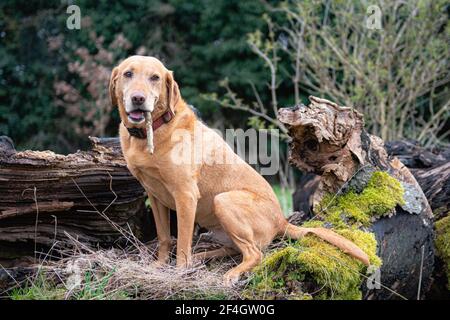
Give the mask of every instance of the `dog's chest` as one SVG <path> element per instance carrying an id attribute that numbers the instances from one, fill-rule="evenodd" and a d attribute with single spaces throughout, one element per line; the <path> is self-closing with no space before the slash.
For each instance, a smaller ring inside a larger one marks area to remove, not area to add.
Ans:
<path id="1" fill-rule="evenodd" d="M 175 202 L 169 191 L 161 181 L 161 180 L 151 174 L 150 170 L 142 170 L 136 169 L 136 177 L 144 188 L 145 188 L 147 192 L 154 196 L 156 198 L 163 204 L 170 209 L 175 210 Z"/>
<path id="2" fill-rule="evenodd" d="M 175 202 L 166 186 L 162 182 L 162 178 L 159 172 L 158 168 L 151 165 L 154 162 L 145 155 L 141 155 L 130 152 L 124 152 L 125 158 L 129 169 L 133 176 L 139 181 L 146 191 L 155 197 L 163 203 L 167 207 L 174 210 L 175 208 Z"/>

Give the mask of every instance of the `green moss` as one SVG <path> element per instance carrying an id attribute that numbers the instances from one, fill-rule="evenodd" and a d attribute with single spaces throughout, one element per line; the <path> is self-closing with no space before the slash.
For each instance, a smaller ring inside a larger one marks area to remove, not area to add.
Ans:
<path id="1" fill-rule="evenodd" d="M 317 209 L 323 219 L 336 227 L 341 228 L 347 225 L 360 226 L 369 226 L 373 218 L 379 217 L 391 213 L 397 205 L 404 205 L 404 190 L 400 182 L 385 172 L 378 171 L 373 174 L 364 190 L 359 194 L 352 190 L 343 195 L 337 196 L 329 194 L 323 198 Z"/>
<path id="2" fill-rule="evenodd" d="M 307 236 L 297 241 L 289 244 L 285 248 L 270 253 L 256 269 L 249 285 L 244 294 L 250 298 L 262 298 L 315 299 L 343 299 L 348 300 L 361 299 L 360 287 L 366 267 L 359 261 L 346 254 L 339 249 L 314 236 Z M 335 231 L 351 240 L 369 255 L 371 265 L 380 266 L 382 261 L 376 256 L 376 241 L 373 234 L 355 229 L 348 228 Z M 308 227 L 320 226 L 322 222 L 317 221 L 307 224 Z"/>
<path id="3" fill-rule="evenodd" d="M 284 248 L 270 252 L 256 268 L 247 288 L 243 291 L 246 298 L 319 299 L 344 299 L 348 300 L 361 299 L 362 295 L 360 288 L 367 268 L 363 263 L 348 255 L 339 249 L 313 235 L 309 235 L 295 242 L 288 242 Z M 388 214 L 394 210 L 396 206 L 404 203 L 404 191 L 400 182 L 385 172 L 374 172 L 362 192 L 358 193 L 353 190 L 339 196 L 327 195 L 320 204 L 319 220 L 308 221 L 302 226 L 309 227 L 332 226 L 333 230 L 356 244 L 368 255 L 372 266 L 379 267 L 382 263 L 381 259 L 376 255 L 377 243 L 373 233 L 360 230 L 359 228 L 370 226 L 372 219 Z"/>
<path id="4" fill-rule="evenodd" d="M 435 223 L 436 233 L 436 238 L 435 243 L 438 255 L 444 262 L 446 269 L 447 276 L 448 282 L 447 287 L 450 291 L 450 216 L 441 219 Z"/>

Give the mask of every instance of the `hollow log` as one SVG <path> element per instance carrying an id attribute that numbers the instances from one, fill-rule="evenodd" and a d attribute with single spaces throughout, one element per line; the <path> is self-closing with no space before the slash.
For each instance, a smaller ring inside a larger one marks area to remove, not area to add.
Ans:
<path id="1" fill-rule="evenodd" d="M 365 299 L 389 299 L 401 296 L 410 299 L 416 299 L 418 294 L 422 298 L 431 286 L 434 261 L 432 211 L 422 190 L 411 172 L 395 157 L 389 157 L 380 138 L 368 134 L 364 129 L 363 115 L 351 108 L 340 106 L 330 101 L 311 96 L 309 106 L 301 105 L 291 108 L 280 109 L 278 119 L 287 126 L 291 138 L 289 162 L 302 171 L 312 173 L 320 178 L 309 176 L 308 180 L 311 185 L 306 191 L 313 194 L 306 199 L 314 209 L 315 219 L 322 219 L 324 213 L 319 214 L 320 203 L 326 195 L 338 196 L 351 191 L 359 193 L 366 187 L 370 178 L 375 171 L 386 172 L 400 182 L 404 192 L 404 204 L 396 206 L 391 214 L 373 218 L 369 230 L 374 233 L 377 241 L 377 254 L 384 261 L 380 271 L 382 287 L 378 289 L 370 289 L 366 286 L 362 286 Z"/>
<path id="2" fill-rule="evenodd" d="M 293 207 L 294 211 L 304 212 L 309 218 L 313 218 L 314 214 L 312 210 L 313 204 L 313 196 L 315 192 L 318 187 L 320 180 L 320 176 L 313 173 L 308 173 L 303 174 L 297 182 L 297 186 L 294 192 L 293 197 Z"/>
<path id="3" fill-rule="evenodd" d="M 51 246 L 53 249 L 70 247 L 69 235 L 93 247 L 117 245 L 123 244 L 131 234 L 141 240 L 154 238 L 154 226 L 153 219 L 145 205 L 145 191 L 129 172 L 122 154 L 118 138 L 91 138 L 92 150 L 66 155 L 56 154 L 50 151 L 27 151 L 17 152 L 9 138 L 1 136 L 0 141 L 0 262 L 5 266 L 17 264 L 17 259 L 26 256 L 34 256 L 34 250 L 45 253 Z"/>

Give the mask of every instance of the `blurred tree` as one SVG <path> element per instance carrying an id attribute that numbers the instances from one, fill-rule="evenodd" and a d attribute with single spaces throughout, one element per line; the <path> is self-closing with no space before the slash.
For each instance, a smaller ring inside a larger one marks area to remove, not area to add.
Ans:
<path id="1" fill-rule="evenodd" d="M 381 30 L 367 28 L 365 22 L 370 15 L 368 2 L 342 1 L 286 1 L 272 8 L 271 15 L 263 15 L 269 30 L 265 33 L 257 30 L 249 35 L 248 42 L 253 51 L 266 64 L 268 87 L 271 94 L 269 101 L 256 96 L 253 103 L 246 103 L 231 87 L 235 85 L 230 81 L 221 82 L 227 93 L 223 99 L 213 95 L 209 98 L 226 107 L 251 113 L 255 119 L 253 123 L 278 126 L 282 133 L 286 129 L 275 120 L 280 99 L 290 94 L 297 104 L 301 102 L 300 95 L 304 92 L 325 97 L 340 104 L 357 108 L 365 114 L 368 131 L 387 140 L 406 138 L 416 139 L 426 145 L 448 142 L 450 109 L 450 52 L 449 48 L 450 30 L 449 18 L 450 8 L 446 0 L 427 1 L 421 0 L 399 1 L 379 1 Z M 290 93 L 283 87 L 283 83 L 290 88 Z"/>
<path id="2" fill-rule="evenodd" d="M 246 42 L 247 33 L 264 27 L 264 22 L 260 18 L 266 7 L 259 1 L 220 0 L 200 0 L 188 1 L 176 0 L 171 2 L 176 9 L 177 25 L 183 38 L 181 42 L 181 55 L 171 57 L 169 65 L 175 70 L 175 76 L 179 78 L 182 83 L 182 92 L 192 104 L 198 107 L 204 116 L 209 117 L 213 115 L 213 111 L 217 113 L 218 104 L 202 99 L 201 93 L 220 92 L 219 81 L 227 76 L 237 87 L 239 92 L 245 96 L 251 97 L 252 93 L 249 84 L 260 86 L 264 84 L 264 75 L 263 64 L 255 58 Z"/>
<path id="3" fill-rule="evenodd" d="M 70 30 L 66 28 L 68 2 L 55 1 L 35 2 L 6 0 L 0 4 L 0 116 L 0 133 L 11 136 L 20 148 L 51 149 L 60 152 L 67 152 L 85 147 L 88 135 L 116 135 L 118 120 L 117 113 L 108 108 L 107 86 L 108 74 L 114 65 L 127 56 L 134 54 L 154 55 L 164 61 L 169 68 L 175 71 L 175 76 L 180 85 L 184 98 L 199 109 L 206 120 L 224 120 L 217 105 L 201 98 L 200 93 L 220 91 L 218 81 L 227 75 L 237 84 L 253 83 L 258 86 L 262 85 L 264 72 L 261 62 L 255 59 L 245 41 L 247 33 L 264 25 L 260 18 L 265 6 L 259 1 L 246 2 L 234 0 L 196 0 L 187 2 L 178 0 L 161 1 L 157 0 L 144 1 L 136 0 L 109 1 L 105 0 L 95 1 L 82 0 L 75 2 L 81 9 L 82 22 L 80 30 Z M 243 85 L 239 93 L 245 96 L 251 95 L 251 89 Z M 236 124 L 243 122 L 233 112 L 228 117 Z"/>
<path id="4" fill-rule="evenodd" d="M 75 1 L 81 10 L 82 20 L 81 30 L 66 29 L 66 7 L 74 1 L 42 1 L 2 0 L 0 4 L 0 133 L 11 136 L 19 148 L 50 149 L 66 153 L 86 146 L 88 134 L 117 135 L 118 114 L 108 106 L 107 90 L 108 74 L 113 66 L 125 57 L 136 53 L 157 56 L 174 72 L 185 99 L 200 110 L 204 119 L 215 127 L 268 126 L 267 119 L 256 115 L 247 119 L 241 111 L 218 108 L 224 94 L 230 103 L 240 102 L 252 109 L 264 108 L 272 120 L 277 106 L 287 106 L 299 102 L 309 93 L 322 94 L 343 103 L 365 108 L 372 131 L 388 138 L 415 137 L 430 143 L 441 140 L 446 131 L 442 121 L 448 114 L 443 107 L 449 93 L 443 89 L 448 82 L 448 27 L 442 1 L 383 2 L 383 32 L 354 27 L 363 25 L 366 3 L 357 4 L 350 1 L 293 1 L 280 3 L 276 1 L 205 0 L 163 0 Z M 264 54 L 275 62 L 275 73 L 268 71 Z M 216 94 L 215 98 L 204 99 L 207 92 Z M 414 6 L 427 8 L 414 14 Z M 428 75 L 434 75 L 435 81 L 430 83 Z M 265 11 L 271 14 L 262 18 Z M 421 85 L 422 75 L 426 81 Z"/>
<path id="5" fill-rule="evenodd" d="M 48 51 L 45 40 L 48 35 L 53 33 L 57 25 L 52 13 L 58 8 L 55 3 L 49 2 L 45 4 L 27 1 L 1 1 L 0 6 L 0 133 L 11 136 L 20 147 L 44 148 L 50 145 L 59 147 L 64 144 L 63 138 L 52 127 L 58 127 L 56 120 L 60 115 L 60 111 L 53 107 L 52 96 L 53 79 L 61 60 L 53 59 Z"/>

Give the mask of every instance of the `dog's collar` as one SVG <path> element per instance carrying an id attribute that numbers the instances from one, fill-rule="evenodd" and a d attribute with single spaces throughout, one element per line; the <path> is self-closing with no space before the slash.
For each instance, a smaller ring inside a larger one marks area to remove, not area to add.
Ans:
<path id="1" fill-rule="evenodd" d="M 153 121 L 152 126 L 153 131 L 157 130 L 160 127 L 164 124 L 169 122 L 173 119 L 174 115 L 170 107 L 168 111 L 167 111 L 162 115 L 158 118 Z M 136 137 L 140 139 L 144 139 L 147 138 L 147 132 L 145 128 L 139 128 L 131 127 L 133 128 L 126 127 L 130 135 Z"/>

